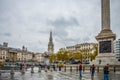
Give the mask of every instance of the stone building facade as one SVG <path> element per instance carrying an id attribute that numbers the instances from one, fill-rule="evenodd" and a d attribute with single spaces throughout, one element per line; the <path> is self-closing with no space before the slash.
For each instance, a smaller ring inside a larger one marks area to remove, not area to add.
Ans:
<path id="1" fill-rule="evenodd" d="M 94 47 L 99 45 L 96 43 L 80 43 L 82 44 L 78 44 L 71 46 L 67 46 L 66 49 L 67 51 L 74 52 L 78 52 L 82 53 L 85 59 L 85 60 L 90 61 L 90 56 L 89 55 L 94 53 L 95 49 L 96 48 Z"/>
<path id="2" fill-rule="evenodd" d="M 0 45 L 0 60 L 9 61 L 19 61 L 17 62 L 26 61 L 31 61 L 32 59 L 32 52 L 27 51 L 27 47 L 26 49 L 23 45 L 22 49 L 18 48 L 16 48 L 8 47 L 8 43 L 5 43 L 4 41 L 3 45 Z"/>
<path id="3" fill-rule="evenodd" d="M 99 45 L 96 43 L 80 43 L 82 44 L 78 44 L 71 46 L 67 46 L 66 48 L 67 50 L 72 52 L 81 51 L 85 49 L 88 50 L 88 53 L 93 53 L 95 49 L 94 48 L 95 45 Z"/>

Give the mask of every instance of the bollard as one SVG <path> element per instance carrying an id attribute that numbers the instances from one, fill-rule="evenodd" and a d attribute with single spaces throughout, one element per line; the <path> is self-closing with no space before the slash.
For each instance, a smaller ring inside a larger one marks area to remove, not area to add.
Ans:
<path id="1" fill-rule="evenodd" d="M 83 65 L 83 73 L 85 71 L 85 67 Z"/>
<path id="2" fill-rule="evenodd" d="M 47 69 L 45 69 L 45 72 L 47 72 Z"/>
<path id="3" fill-rule="evenodd" d="M 53 70 L 53 68 L 50 68 L 51 73 Z"/>
<path id="4" fill-rule="evenodd" d="M 26 64 L 25 69 L 27 72 L 27 66 Z"/>
<path id="5" fill-rule="evenodd" d="M 64 70 L 66 73 L 66 66 L 64 66 Z"/>
<path id="6" fill-rule="evenodd" d="M 72 66 L 70 66 L 70 72 L 72 72 Z"/>
<path id="7" fill-rule="evenodd" d="M 23 67 L 21 73 L 24 74 L 25 73 L 25 69 Z"/>
<path id="8" fill-rule="evenodd" d="M 10 80 L 14 80 L 14 75 L 12 74 L 10 78 Z"/>
<path id="9" fill-rule="evenodd" d="M 91 66 L 90 68 L 90 73 L 91 71 Z"/>
<path id="10" fill-rule="evenodd" d="M 76 66 L 76 72 L 78 72 L 78 66 Z"/>
<path id="11" fill-rule="evenodd" d="M 0 75 L 1 77 L 2 73 L 0 70 Z M 1 71 L 1 66 L 0 69 Z"/>
<path id="12" fill-rule="evenodd" d="M 45 66 L 44 70 L 45 68 L 45 72 L 47 72 L 47 66 Z"/>
<path id="13" fill-rule="evenodd" d="M 41 68 L 40 66 L 38 72 L 41 72 Z"/>
<path id="14" fill-rule="evenodd" d="M 33 70 L 34 67 L 32 65 L 31 69 L 31 73 L 34 73 L 34 68 Z"/>
<path id="15" fill-rule="evenodd" d="M 114 65 L 114 74 L 116 71 L 116 67 Z"/>
<path id="16" fill-rule="evenodd" d="M 99 65 L 97 68 L 97 72 L 99 72 Z"/>
<path id="17" fill-rule="evenodd" d="M 10 74 L 13 75 L 14 75 L 14 67 L 12 67 L 11 70 Z"/>
<path id="18" fill-rule="evenodd" d="M 2 74 L 0 70 L 0 72 L 0 77 Z"/>
<path id="19" fill-rule="evenodd" d="M 25 68 L 24 70 L 25 65 L 21 64 L 20 67 L 21 73 L 24 74 L 25 72 Z"/>

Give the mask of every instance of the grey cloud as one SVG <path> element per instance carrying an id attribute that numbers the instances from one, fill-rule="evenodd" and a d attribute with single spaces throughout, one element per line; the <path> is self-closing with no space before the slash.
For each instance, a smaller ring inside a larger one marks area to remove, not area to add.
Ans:
<path id="1" fill-rule="evenodd" d="M 66 46 L 68 46 L 73 45 L 78 43 L 80 39 L 78 38 L 72 38 L 74 37 L 70 38 L 64 37 L 64 35 L 60 36 L 56 35 L 54 38 L 56 39 L 54 40 L 65 45 Z"/>
<path id="2" fill-rule="evenodd" d="M 40 31 L 39 29 L 38 33 L 47 34 L 48 34 L 48 31 Z"/>
<path id="3" fill-rule="evenodd" d="M 70 19 L 65 19 L 64 17 L 60 17 L 54 20 L 49 20 L 47 21 L 48 25 L 54 26 L 53 33 L 54 31 L 54 35 L 57 39 L 61 40 L 65 40 L 68 36 L 68 32 L 66 31 L 68 28 L 69 27 L 75 27 L 79 26 L 79 23 L 76 18 L 72 17 L 68 18 Z"/>
<path id="4" fill-rule="evenodd" d="M 87 37 L 83 38 L 83 41 L 87 42 L 91 39 L 90 38 L 86 36 Z"/>
<path id="5" fill-rule="evenodd" d="M 13 35 L 10 33 L 0 33 L 0 35 L 6 36 L 9 37 Z"/>
<path id="6" fill-rule="evenodd" d="M 100 20 L 101 18 L 100 7 L 101 9 L 101 3 L 100 5 L 101 0 L 33 0 L 35 1 L 28 0 L 24 0 L 20 1 L 16 0 L 0 0 L 0 43 L 6 41 L 10 44 L 15 47 L 21 47 L 24 43 L 24 45 L 28 45 L 29 49 L 36 51 L 42 50 L 43 51 L 47 50 L 47 46 L 49 38 L 49 31 L 52 30 L 53 32 L 53 38 L 55 43 L 54 43 L 56 47 L 55 48 L 56 52 L 61 46 L 66 45 L 73 45 L 78 42 L 91 41 L 92 43 L 95 39 L 94 36 L 95 36 L 100 32 L 101 24 Z M 120 0 L 111 0 L 111 27 L 114 33 L 120 38 L 120 14 L 120 4 L 119 6 Z M 20 39 L 17 38 L 18 35 Z M 30 41 L 29 43 L 26 41 Z"/>
<path id="7" fill-rule="evenodd" d="M 48 25 L 51 25 L 57 27 L 62 27 L 65 26 L 63 27 L 74 26 L 79 26 L 79 23 L 75 17 L 71 17 L 68 19 L 63 18 L 65 17 L 58 17 L 60 18 L 53 20 L 55 21 L 49 20 L 48 21 Z"/>
<path id="8" fill-rule="evenodd" d="M 55 41 L 64 45 L 65 47 L 66 45 L 66 40 L 65 40 L 68 35 L 68 34 L 65 29 L 67 28 L 62 28 L 58 27 L 57 29 L 57 27 L 55 28 L 53 34 L 54 32 L 53 36 Z"/>
<path id="9" fill-rule="evenodd" d="M 78 40 L 79 39 L 69 38 L 64 39 L 67 41 L 73 42 L 77 42 Z"/>
<path id="10" fill-rule="evenodd" d="M 54 36 L 57 36 L 62 39 L 67 37 L 68 35 L 69 34 L 65 31 L 66 30 L 62 28 L 59 28 L 54 30 L 55 32 L 54 31 Z"/>
<path id="11" fill-rule="evenodd" d="M 67 46 L 69 46 L 77 44 L 79 42 L 79 38 L 76 39 L 72 38 L 66 38 L 65 41 Z"/>
<path id="12" fill-rule="evenodd" d="M 5 36 L 11 36 L 11 33 L 4 33 Z"/>

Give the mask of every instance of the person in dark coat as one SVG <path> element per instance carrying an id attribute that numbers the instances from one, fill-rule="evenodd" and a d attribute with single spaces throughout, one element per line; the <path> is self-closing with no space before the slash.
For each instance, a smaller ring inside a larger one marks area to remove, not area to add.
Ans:
<path id="1" fill-rule="evenodd" d="M 82 80 L 82 64 L 80 62 L 79 67 L 79 74 L 80 80 Z"/>
<path id="2" fill-rule="evenodd" d="M 53 64 L 53 68 L 54 72 L 56 69 L 55 68 L 55 64 Z"/>
<path id="3" fill-rule="evenodd" d="M 104 68 L 104 80 L 109 80 L 109 64 L 107 64 Z"/>
<path id="4" fill-rule="evenodd" d="M 91 70 L 91 80 L 94 80 L 94 76 L 95 70 L 95 66 L 94 63 L 91 67 L 90 72 Z"/>

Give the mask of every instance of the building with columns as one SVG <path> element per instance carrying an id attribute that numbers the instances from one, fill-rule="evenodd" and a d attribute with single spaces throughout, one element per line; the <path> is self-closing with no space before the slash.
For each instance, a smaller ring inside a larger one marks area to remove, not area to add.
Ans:
<path id="1" fill-rule="evenodd" d="M 7 53 L 9 52 L 8 43 L 4 42 L 3 45 L 0 45 L 0 60 L 5 60 L 9 59 L 10 55 Z"/>
<path id="2" fill-rule="evenodd" d="M 32 52 L 27 51 L 27 47 L 26 49 L 23 45 L 22 49 L 18 48 L 16 48 L 8 47 L 8 43 L 5 43 L 4 41 L 3 45 L 0 45 L 0 59 L 6 61 L 19 61 L 17 62 L 24 61 L 30 61 L 32 58 Z"/>
<path id="3" fill-rule="evenodd" d="M 44 62 L 44 54 L 42 53 L 36 53 L 35 57 L 36 55 L 36 61 L 39 62 Z"/>
<path id="4" fill-rule="evenodd" d="M 62 48 L 59 50 L 66 50 L 70 52 L 78 52 L 82 53 L 85 58 L 85 60 L 90 60 L 90 59 L 89 55 L 94 53 L 95 49 L 96 51 L 95 46 L 99 46 L 98 45 L 97 43 L 79 43 L 81 44 L 77 44 L 72 46 L 67 46 L 66 48 Z"/>
<path id="5" fill-rule="evenodd" d="M 78 44 L 71 46 L 67 46 L 66 49 L 71 52 L 82 51 L 82 50 L 86 49 L 90 52 L 87 53 L 93 53 L 95 49 L 94 48 L 95 45 L 99 45 L 96 43 L 80 43 L 82 44 Z"/>

